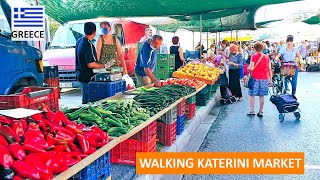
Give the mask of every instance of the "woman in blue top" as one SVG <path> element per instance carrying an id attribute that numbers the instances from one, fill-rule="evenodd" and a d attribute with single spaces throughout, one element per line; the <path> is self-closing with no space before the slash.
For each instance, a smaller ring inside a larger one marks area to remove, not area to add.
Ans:
<path id="1" fill-rule="evenodd" d="M 296 67 L 296 71 L 294 77 L 293 75 L 291 83 L 292 87 L 292 95 L 295 95 L 296 93 L 297 84 L 298 74 L 298 63 L 300 55 L 299 50 L 293 46 L 293 37 L 292 35 L 288 35 L 286 40 L 287 46 L 281 49 L 280 50 L 278 56 L 277 54 L 276 60 L 280 60 L 279 59 L 281 55 L 283 58 L 282 62 L 286 63 L 290 62 L 295 63 Z M 286 90 L 288 90 L 288 83 L 286 80 L 285 85 Z"/>
<path id="2" fill-rule="evenodd" d="M 242 53 L 239 53 L 238 48 L 238 46 L 234 44 L 233 43 L 230 47 L 230 52 L 229 57 L 227 61 L 227 63 L 229 66 L 229 88 L 234 96 L 236 97 L 238 101 L 242 101 L 242 95 L 240 81 L 240 69 L 243 64 L 243 58 Z"/>

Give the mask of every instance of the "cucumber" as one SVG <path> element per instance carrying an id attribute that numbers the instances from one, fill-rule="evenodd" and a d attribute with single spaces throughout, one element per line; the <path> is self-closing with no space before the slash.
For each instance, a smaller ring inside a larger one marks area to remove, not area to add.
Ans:
<path id="1" fill-rule="evenodd" d="M 89 111 L 90 111 L 96 114 L 101 117 L 102 117 L 102 114 L 94 108 L 91 106 L 89 106 Z"/>
<path id="2" fill-rule="evenodd" d="M 108 133 L 109 136 L 118 137 L 122 135 L 122 133 L 118 132 L 111 132 L 113 133 Z"/>

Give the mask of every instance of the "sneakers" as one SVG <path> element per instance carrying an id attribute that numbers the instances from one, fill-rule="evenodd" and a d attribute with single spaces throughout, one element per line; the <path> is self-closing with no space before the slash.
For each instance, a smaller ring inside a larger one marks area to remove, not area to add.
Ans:
<path id="1" fill-rule="evenodd" d="M 255 112 L 250 112 L 246 114 L 248 115 L 246 116 L 255 116 Z"/>
<path id="2" fill-rule="evenodd" d="M 263 112 L 258 112 L 257 116 L 259 117 L 263 117 Z"/>

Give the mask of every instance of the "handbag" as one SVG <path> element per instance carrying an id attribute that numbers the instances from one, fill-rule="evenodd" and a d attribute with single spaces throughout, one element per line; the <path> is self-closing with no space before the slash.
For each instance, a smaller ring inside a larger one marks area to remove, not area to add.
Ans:
<path id="1" fill-rule="evenodd" d="M 250 89 L 251 90 L 253 89 L 255 81 L 253 77 L 251 75 L 252 71 L 256 68 L 261 61 L 263 56 L 265 55 L 263 54 L 262 54 L 257 63 L 254 67 L 250 72 L 248 76 L 248 78 L 247 76 L 244 80 L 244 85 L 245 87 Z"/>

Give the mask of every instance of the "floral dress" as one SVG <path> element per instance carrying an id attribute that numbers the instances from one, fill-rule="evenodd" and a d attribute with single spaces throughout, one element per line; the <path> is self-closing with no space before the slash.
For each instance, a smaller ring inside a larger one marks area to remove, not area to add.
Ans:
<path id="1" fill-rule="evenodd" d="M 117 58 L 117 54 L 116 37 L 114 36 L 112 36 L 113 40 L 113 44 L 105 44 L 105 41 L 103 37 L 101 35 L 102 42 L 101 53 L 99 63 L 104 64 L 111 61 L 113 58 L 115 61 L 114 65 L 111 66 L 113 67 L 117 67 L 119 66 Z"/>

